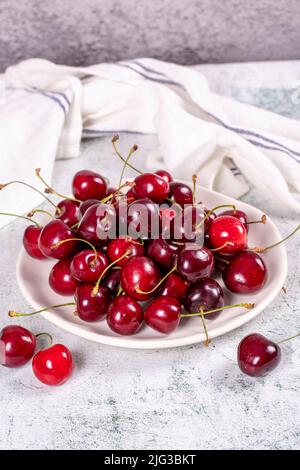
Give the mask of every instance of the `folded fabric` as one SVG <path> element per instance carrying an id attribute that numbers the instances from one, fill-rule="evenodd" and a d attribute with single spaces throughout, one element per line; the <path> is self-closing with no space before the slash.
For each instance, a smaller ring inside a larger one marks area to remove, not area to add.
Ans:
<path id="1" fill-rule="evenodd" d="M 239 197 L 248 190 L 247 180 L 278 201 L 278 205 L 300 212 L 300 139 L 298 122 L 230 99 L 211 92 L 205 76 L 191 68 L 149 59 L 142 59 L 116 63 L 107 63 L 85 67 L 72 67 L 57 65 L 43 59 L 31 59 L 9 68 L 1 79 L 0 135 L 1 167 L 1 183 L 11 180 L 22 179 L 33 182 L 33 168 L 42 166 L 45 177 L 50 179 L 55 158 L 73 158 L 79 154 L 81 137 L 90 138 L 119 133 L 157 134 L 160 146 L 149 155 L 148 165 L 151 169 L 163 166 L 171 170 L 175 177 L 189 180 L 192 173 L 198 173 L 200 184 L 234 197 Z M 21 197 L 15 198 L 15 191 L 8 187 L 0 196 L 0 211 L 24 213 L 41 202 L 41 197 L 36 193 L 20 190 Z M 0 225 L 8 221 L 1 220 Z"/>

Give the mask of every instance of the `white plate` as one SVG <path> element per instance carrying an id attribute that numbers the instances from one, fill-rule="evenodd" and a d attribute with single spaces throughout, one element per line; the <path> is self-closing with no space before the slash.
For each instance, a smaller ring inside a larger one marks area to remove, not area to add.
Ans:
<path id="1" fill-rule="evenodd" d="M 110 330 L 105 320 L 98 323 L 87 323 L 72 314 L 72 306 L 51 311 L 43 314 L 46 319 L 58 326 L 81 337 L 101 343 L 121 347 L 145 349 L 158 349 L 182 346 L 202 342 L 205 337 L 200 318 L 192 318 L 184 319 L 176 331 L 168 336 L 156 332 L 146 325 L 134 336 L 119 336 Z M 226 290 L 226 304 L 245 302 L 255 303 L 255 308 L 249 311 L 239 308 L 225 311 L 215 319 L 207 322 L 210 337 L 213 338 L 227 333 L 251 320 L 272 302 L 279 292 L 283 285 L 287 274 L 287 258 L 284 245 L 281 245 L 262 255 L 268 269 L 268 279 L 263 289 L 256 294 L 243 296 L 230 293 Z M 48 306 L 68 302 L 68 297 L 62 297 L 52 291 L 48 283 L 49 272 L 55 261 L 51 260 L 39 261 L 29 257 L 22 247 L 17 263 L 17 278 L 19 286 L 24 296 L 34 309 L 38 309 Z M 216 192 L 203 188 L 199 188 L 198 197 L 204 202 L 205 206 L 211 208 L 221 204 L 235 204 L 237 208 L 246 212 L 250 220 L 258 220 L 263 213 L 256 208 L 245 203 L 235 200 Z M 249 246 L 266 246 L 280 239 L 281 235 L 269 217 L 266 224 L 251 224 L 249 232 Z M 222 286 L 222 281 L 218 280 Z"/>

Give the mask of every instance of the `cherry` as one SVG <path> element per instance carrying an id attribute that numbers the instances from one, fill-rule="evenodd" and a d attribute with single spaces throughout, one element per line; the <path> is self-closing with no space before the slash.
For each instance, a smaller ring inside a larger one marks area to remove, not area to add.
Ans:
<path id="1" fill-rule="evenodd" d="M 241 251 L 247 247 L 247 232 L 244 224 L 240 220 L 235 217 L 231 216 L 217 216 L 211 223 L 209 230 L 209 238 L 210 246 L 217 250 L 221 254 L 233 254 L 237 253 Z"/>
<path id="2" fill-rule="evenodd" d="M 232 292 L 242 294 L 254 293 L 255 292 L 262 288 L 265 283 L 267 276 L 267 269 L 263 260 L 257 253 L 250 251 L 243 251 L 236 255 L 226 267 L 222 274 L 223 280 L 226 287 Z"/>
<path id="3" fill-rule="evenodd" d="M 196 282 L 202 278 L 210 276 L 214 268 L 214 258 L 211 252 L 205 247 L 200 248 L 196 249 L 191 249 L 189 246 L 180 251 L 178 255 L 177 270 L 180 275 L 185 280 L 191 282 Z"/>
<path id="4" fill-rule="evenodd" d="M 34 357 L 32 363 L 32 368 L 35 376 L 43 383 L 50 386 L 61 385 L 69 379 L 73 370 L 73 360 L 72 355 L 68 348 L 61 344 L 56 344 L 46 349 L 38 352 Z"/>
<path id="5" fill-rule="evenodd" d="M 106 316 L 109 305 L 111 300 L 111 296 L 110 292 L 107 287 L 101 286 L 99 287 L 96 296 L 93 291 L 94 285 L 92 284 L 81 284 L 76 290 L 75 294 L 76 308 L 76 312 L 79 318 L 87 322 L 94 322 L 102 320 Z"/>
<path id="6" fill-rule="evenodd" d="M 170 234 L 171 238 L 178 241 L 187 242 L 194 242 L 196 239 L 196 234 L 197 228 L 200 223 L 204 218 L 204 212 L 202 207 L 192 206 L 187 206 L 178 214 L 171 220 L 170 227 Z M 208 221 L 204 221 L 204 226 L 210 222 Z"/>
<path id="7" fill-rule="evenodd" d="M 133 240 L 129 237 L 124 237 L 122 238 L 118 238 L 113 240 L 109 242 L 107 249 L 107 255 L 110 261 L 113 262 L 124 255 L 126 251 L 130 251 L 127 256 L 119 260 L 115 265 L 121 267 L 127 262 L 130 257 L 136 256 L 140 256 L 144 254 L 144 247 L 142 243 L 137 240 Z"/>
<path id="8" fill-rule="evenodd" d="M 107 321 L 110 328 L 116 333 L 122 335 L 131 335 L 137 333 L 141 326 L 143 321 L 143 316 L 141 307 L 135 300 L 130 297 L 126 295 L 121 295 L 123 296 L 116 297 L 111 303 L 108 310 Z"/>
<path id="9" fill-rule="evenodd" d="M 128 213 L 127 217 L 128 229 L 128 234 L 133 238 L 137 238 L 137 236 L 142 239 L 147 239 L 147 238 L 155 236 L 155 232 L 159 233 L 160 223 L 160 215 L 158 206 L 152 201 L 148 198 L 143 199 L 138 199 L 136 200 L 128 206 Z"/>
<path id="10" fill-rule="evenodd" d="M 60 220 L 54 220 L 46 224 L 42 230 L 39 239 L 38 246 L 39 248 L 45 256 L 54 258 L 61 259 L 69 257 L 74 254 L 78 246 L 77 241 L 71 240 L 58 246 L 59 242 L 68 239 L 75 238 L 75 234 L 65 223 Z"/>
<path id="11" fill-rule="evenodd" d="M 177 182 L 171 182 L 170 185 L 170 193 L 172 197 L 176 203 L 183 207 L 186 205 L 193 204 L 193 192 L 191 188 L 187 185 L 183 183 Z"/>
<path id="12" fill-rule="evenodd" d="M 166 180 L 159 176 L 153 173 L 144 173 L 144 174 L 137 176 L 134 181 L 135 185 L 133 188 L 133 191 L 137 198 L 149 198 L 154 202 L 159 204 L 163 203 L 168 196 L 170 191 L 169 184 Z"/>
<path id="13" fill-rule="evenodd" d="M 199 280 L 196 284 L 191 285 L 187 291 L 184 300 L 184 305 L 185 309 L 189 312 L 205 311 L 212 310 L 220 308 L 224 306 L 224 295 L 223 290 L 217 281 L 210 278 L 204 278 Z M 206 316 L 206 318 L 211 319 L 215 318 L 220 312 L 212 314 Z"/>
<path id="14" fill-rule="evenodd" d="M 60 220 L 66 224 L 67 226 L 72 227 L 78 223 L 79 221 L 79 209 L 80 203 L 74 200 L 68 199 L 64 199 L 57 204 L 57 209 L 55 214 L 55 218 Z"/>
<path id="15" fill-rule="evenodd" d="M 121 270 L 119 269 L 112 269 L 107 275 L 103 281 L 102 285 L 108 288 L 112 295 L 115 296 L 117 295 L 120 284 Z"/>
<path id="16" fill-rule="evenodd" d="M 27 253 L 32 257 L 39 260 L 44 259 L 47 257 L 43 254 L 38 245 L 38 241 L 43 227 L 39 227 L 34 225 L 29 225 L 25 230 L 23 236 L 23 245 Z"/>
<path id="17" fill-rule="evenodd" d="M 92 206 L 96 204 L 99 204 L 99 200 L 95 199 L 89 199 L 85 201 L 84 201 L 80 204 L 79 211 L 79 218 L 81 219 L 88 209 Z"/>
<path id="18" fill-rule="evenodd" d="M 162 268 L 168 269 L 174 265 L 179 248 L 179 247 L 162 238 L 150 240 L 146 250 L 148 257 Z"/>
<path id="19" fill-rule="evenodd" d="M 181 301 L 185 295 L 189 285 L 190 284 L 186 281 L 185 281 L 175 273 L 171 273 L 162 284 L 162 285 L 159 291 L 159 295 L 164 296 L 169 296 Z"/>
<path id="20" fill-rule="evenodd" d="M 79 281 L 87 283 L 96 282 L 99 277 L 108 266 L 108 262 L 107 258 L 103 253 L 87 249 L 75 254 L 71 262 L 71 273 L 73 277 Z"/>
<path id="21" fill-rule="evenodd" d="M 280 346 L 259 333 L 255 333 L 247 336 L 239 343 L 237 356 L 238 360 L 238 364 L 242 372 L 253 377 L 258 377 L 263 375 L 275 368 L 281 360 L 281 351 Z"/>
<path id="22" fill-rule="evenodd" d="M 78 280 L 72 277 L 71 270 L 71 259 L 62 259 L 55 264 L 52 268 L 49 275 L 49 285 L 54 291 L 60 295 L 65 296 L 73 296 L 79 284 Z"/>
<path id="23" fill-rule="evenodd" d="M 107 190 L 107 184 L 105 179 L 99 174 L 89 170 L 81 170 L 75 174 L 72 183 L 72 191 L 75 198 L 84 201 L 90 199 L 96 199 L 100 200 L 105 197 Z"/>
<path id="24" fill-rule="evenodd" d="M 118 191 L 117 189 L 112 187 L 108 187 L 106 193 L 106 197 L 112 195 L 113 195 Z"/>
<path id="25" fill-rule="evenodd" d="M 127 295 L 135 299 L 140 301 L 149 299 L 152 294 L 150 293 L 143 293 L 149 291 L 156 287 L 160 279 L 160 272 L 153 262 L 147 256 L 137 256 L 128 260 L 121 270 L 121 286 Z"/>
<path id="26" fill-rule="evenodd" d="M 243 211 L 234 209 L 228 209 L 230 210 L 223 211 L 223 212 L 218 215 L 221 216 L 226 216 L 228 215 L 236 218 L 245 225 L 246 230 L 248 233 L 249 227 L 247 224 L 248 220 L 247 214 Z"/>
<path id="27" fill-rule="evenodd" d="M 12 368 L 21 366 L 25 364 L 33 357 L 36 346 L 36 337 L 31 332 L 24 328 L 16 325 L 10 325 L 3 328 L 0 333 L 0 361 L 1 365 Z"/>
<path id="28" fill-rule="evenodd" d="M 168 171 L 162 169 L 155 172 L 155 174 L 156 174 L 162 178 L 167 182 L 170 183 L 174 180 L 173 179 L 171 175 Z"/>
<path id="29" fill-rule="evenodd" d="M 126 196 L 128 205 L 129 204 L 137 199 L 135 194 L 133 188 L 131 188 L 127 191 Z"/>
<path id="30" fill-rule="evenodd" d="M 101 244 L 106 242 L 108 238 L 109 234 L 109 230 L 112 225 L 115 221 L 116 212 L 113 206 L 99 203 L 93 205 L 87 209 L 83 216 L 77 229 L 77 230 L 81 237 L 90 242 L 94 244 L 100 243 Z"/>
<path id="31" fill-rule="evenodd" d="M 225 255 L 223 254 L 219 256 L 218 255 L 216 252 L 215 259 L 215 268 L 221 272 L 223 272 L 228 264 L 232 261 L 235 255 Z"/>
<path id="32" fill-rule="evenodd" d="M 169 296 L 159 296 L 150 303 L 145 310 L 144 315 L 145 323 L 149 326 L 155 330 L 165 334 L 169 334 L 175 330 L 178 326 L 180 321 L 181 311 L 181 306 L 180 302 L 176 299 Z"/>

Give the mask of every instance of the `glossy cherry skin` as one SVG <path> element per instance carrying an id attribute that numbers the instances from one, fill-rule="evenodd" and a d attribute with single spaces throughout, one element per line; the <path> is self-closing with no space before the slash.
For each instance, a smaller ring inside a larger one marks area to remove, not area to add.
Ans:
<path id="1" fill-rule="evenodd" d="M 168 171 L 161 169 L 162 170 L 158 170 L 154 173 L 156 174 L 163 178 L 166 182 L 170 183 L 174 180 L 173 179 L 171 175 Z"/>
<path id="2" fill-rule="evenodd" d="M 76 201 L 66 199 L 61 201 L 57 204 L 57 206 L 58 210 L 56 211 L 55 218 L 60 220 L 66 224 L 67 226 L 71 227 L 75 225 L 79 222 L 80 212 L 79 214 L 79 209 L 80 203 Z"/>
<path id="3" fill-rule="evenodd" d="M 108 310 L 107 321 L 110 328 L 116 333 L 122 335 L 132 335 L 138 332 L 143 322 L 143 316 L 141 307 L 135 300 L 130 297 L 126 295 L 121 295 L 123 296 L 116 297 L 111 303 Z"/>
<path id="4" fill-rule="evenodd" d="M 129 296 L 140 301 L 149 299 L 153 295 L 152 293 L 148 294 L 141 293 L 136 290 L 137 288 L 143 292 L 147 292 L 153 289 L 158 283 L 160 279 L 160 274 L 159 270 L 149 258 L 145 256 L 137 256 L 128 260 L 121 270 L 121 285 L 125 293 Z"/>
<path id="5" fill-rule="evenodd" d="M 85 201 L 84 201 L 80 204 L 79 211 L 79 218 L 81 219 L 87 210 L 92 206 L 96 204 L 99 204 L 99 201 L 96 199 L 89 199 Z"/>
<path id="6" fill-rule="evenodd" d="M 177 269 L 178 272 L 183 279 L 190 282 L 195 282 L 199 281 L 202 277 L 209 277 L 213 271 L 214 267 L 214 258 L 212 254 L 206 247 L 204 247 L 197 249 L 193 249 L 185 248 L 179 252 L 178 256 Z"/>
<path id="7" fill-rule="evenodd" d="M 269 372 L 279 364 L 281 357 L 281 350 L 278 344 L 277 344 L 260 334 L 256 333 L 247 336 L 241 341 L 238 347 L 237 358 L 239 366 L 242 372 L 250 376 L 255 377 L 262 376 Z"/>
<path id="8" fill-rule="evenodd" d="M 65 346 L 61 344 L 55 344 L 49 348 L 38 352 L 34 357 L 32 363 L 32 367 L 34 374 L 38 380 L 47 385 L 54 386 L 61 385 L 69 379 L 73 371 L 73 358 L 69 349 Z"/>
<path id="9" fill-rule="evenodd" d="M 96 296 L 93 295 L 94 284 L 81 284 L 77 289 L 75 293 L 76 311 L 79 318 L 84 321 L 89 322 L 94 322 L 102 320 L 106 316 L 111 299 L 111 294 L 107 287 L 101 285 Z"/>
<path id="10" fill-rule="evenodd" d="M 77 230 L 81 237 L 93 244 L 102 243 L 107 242 L 109 235 L 109 229 L 112 225 L 115 220 L 115 210 L 113 206 L 98 203 L 93 205 L 87 209 L 81 220 Z"/>
<path id="11" fill-rule="evenodd" d="M 203 278 L 196 283 L 191 285 L 187 291 L 184 300 L 184 306 L 187 311 L 191 313 L 195 313 L 200 312 L 200 310 L 206 311 L 215 309 L 220 308 L 224 306 L 224 293 L 222 288 L 215 279 L 207 278 Z M 206 315 L 205 319 L 212 320 L 222 312 L 216 312 L 212 314 Z"/>
<path id="12" fill-rule="evenodd" d="M 107 257 L 101 252 L 97 252 L 97 259 L 93 250 L 86 249 L 75 254 L 71 262 L 71 273 L 74 278 L 81 282 L 88 283 L 96 282 L 100 276 L 103 272 L 109 265 Z"/>
<path id="13" fill-rule="evenodd" d="M 239 252 L 243 250 L 247 247 L 247 232 L 244 224 L 240 220 L 235 217 L 231 216 L 218 216 L 212 222 L 209 229 L 209 239 L 210 245 L 213 249 L 223 247 L 222 249 L 218 250 L 218 254 L 234 254 Z"/>
<path id="14" fill-rule="evenodd" d="M 162 238 L 150 240 L 147 246 L 147 256 L 154 262 L 159 266 L 164 269 L 169 269 L 174 265 L 179 248 L 179 247 Z"/>
<path id="15" fill-rule="evenodd" d="M 109 242 L 107 249 L 107 255 L 110 261 L 113 262 L 124 255 L 128 251 L 130 250 L 130 254 L 118 261 L 115 265 L 120 267 L 124 265 L 128 260 L 130 258 L 134 256 L 140 256 L 144 254 L 144 247 L 142 243 L 138 240 L 133 240 L 128 237 L 118 238 Z"/>
<path id="16" fill-rule="evenodd" d="M 133 190 L 133 188 L 131 188 L 127 191 L 126 196 L 128 205 L 129 204 L 137 199 L 137 198 Z"/>
<path id="17" fill-rule="evenodd" d="M 10 325 L 3 328 L 0 333 L 0 364 L 10 368 L 14 368 L 22 366 L 28 362 L 33 357 L 36 346 L 36 338 L 30 331 L 20 326 L 14 325 Z"/>
<path id="18" fill-rule="evenodd" d="M 189 286 L 188 282 L 183 280 L 181 277 L 174 273 L 171 273 L 166 279 L 159 290 L 159 295 L 164 296 L 169 296 L 174 298 L 180 301 L 183 299 Z"/>
<path id="19" fill-rule="evenodd" d="M 171 220 L 170 227 L 170 234 L 171 238 L 177 241 L 188 242 L 194 242 L 196 239 L 196 229 L 199 233 L 199 242 L 203 241 L 203 234 L 201 238 L 200 231 L 200 224 L 204 217 L 204 213 L 203 208 L 195 206 L 186 206 L 182 212 L 178 214 Z M 205 221 L 203 224 L 205 229 Z"/>
<path id="20" fill-rule="evenodd" d="M 160 215 L 158 206 L 152 201 L 148 198 L 143 199 L 138 199 L 136 200 L 128 206 L 127 225 L 128 223 L 128 234 L 134 238 L 139 238 L 146 239 L 155 237 L 155 235 L 158 236 L 160 229 Z"/>
<path id="21" fill-rule="evenodd" d="M 137 176 L 134 181 L 136 185 L 133 187 L 133 191 L 137 198 L 149 198 L 154 202 L 159 204 L 163 203 L 168 196 L 170 191 L 169 184 L 166 180 L 156 174 L 152 173 L 144 173 L 144 174 Z"/>
<path id="22" fill-rule="evenodd" d="M 75 174 L 72 183 L 72 191 L 75 198 L 84 201 L 90 199 L 96 199 L 100 200 L 105 197 L 107 190 L 107 185 L 106 181 L 103 176 L 95 172 L 88 170 L 81 170 Z"/>
<path id="23" fill-rule="evenodd" d="M 184 205 L 189 205 L 193 203 L 193 193 L 191 188 L 187 185 L 183 183 L 177 182 L 171 182 L 170 185 L 170 193 L 175 202 L 181 206 L 182 207 L 186 206 Z"/>
<path id="24" fill-rule="evenodd" d="M 113 296 L 116 296 L 117 293 L 120 285 L 121 270 L 119 269 L 111 269 L 110 271 L 105 277 L 102 283 L 103 286 L 107 287 Z"/>
<path id="25" fill-rule="evenodd" d="M 238 210 L 230 209 L 225 211 L 219 214 L 220 216 L 227 215 L 232 216 L 236 218 L 242 222 L 245 226 L 247 232 L 248 234 L 249 226 L 248 224 L 247 226 L 248 219 L 247 215 L 244 211 Z"/>
<path id="26" fill-rule="evenodd" d="M 39 248 L 45 256 L 54 258 L 59 259 L 67 258 L 73 255 L 78 247 L 78 243 L 75 239 L 62 244 L 56 248 L 54 245 L 61 241 L 75 237 L 74 233 L 65 223 L 60 220 L 54 220 L 45 225 L 40 235 L 38 244 Z"/>
<path id="27" fill-rule="evenodd" d="M 71 267 L 70 267 L 72 259 L 64 259 L 57 262 L 52 268 L 49 275 L 49 284 L 53 291 L 60 295 L 65 296 L 73 296 L 79 284 L 78 280 L 72 277 L 71 271 Z"/>
<path id="28" fill-rule="evenodd" d="M 223 280 L 226 287 L 232 292 L 242 294 L 251 294 L 261 289 L 266 282 L 267 274 L 267 269 L 263 260 L 258 254 L 250 251 L 243 251 L 234 257 L 230 264 L 228 264 L 222 274 Z"/>
<path id="29" fill-rule="evenodd" d="M 29 225 L 25 230 L 23 236 L 23 245 L 27 253 L 33 258 L 41 260 L 46 258 L 47 257 L 43 254 L 38 245 L 39 238 L 42 230 L 42 227 L 38 227 L 34 225 Z"/>
<path id="30" fill-rule="evenodd" d="M 179 324 L 181 315 L 181 306 L 180 302 L 176 299 L 168 296 L 159 296 L 150 303 L 145 310 L 144 315 L 145 323 L 152 328 L 157 331 L 161 333 L 168 334 L 176 330 Z"/>

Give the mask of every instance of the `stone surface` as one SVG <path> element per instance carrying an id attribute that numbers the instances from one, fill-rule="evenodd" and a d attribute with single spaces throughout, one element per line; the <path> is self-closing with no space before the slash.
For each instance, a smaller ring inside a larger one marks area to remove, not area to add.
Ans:
<path id="1" fill-rule="evenodd" d="M 0 449 L 7 449 L 194 449 L 298 449 L 300 440 L 299 386 L 300 338 L 282 345 L 283 357 L 281 365 L 267 377 L 256 380 L 241 374 L 236 363 L 236 349 L 239 341 L 248 333 L 261 332 L 276 341 L 299 332 L 300 286 L 299 272 L 300 260 L 300 235 L 286 244 L 289 260 L 289 275 L 286 283 L 287 294 L 281 293 L 271 306 L 255 319 L 243 327 L 215 340 L 209 348 L 205 348 L 202 344 L 170 350 L 154 351 L 123 350 L 93 343 L 64 332 L 40 317 L 15 320 L 37 333 L 43 331 L 52 333 L 56 342 L 63 342 L 74 352 L 76 368 L 73 378 L 61 388 L 46 388 L 32 376 L 29 365 L 15 371 L 0 367 L 1 392 L 0 397 Z M 15 261 L 21 243 L 23 222 L 17 221 L 0 230 L 1 260 L 0 288 L 1 326 L 10 322 L 6 315 L 8 309 L 28 310 L 29 306 L 23 298 L 18 288 L 15 275 Z M 82 143 L 82 154 L 79 159 L 57 162 L 54 171 L 54 185 L 62 191 L 69 191 L 70 175 L 84 167 L 101 170 L 116 180 L 121 168 L 119 161 L 114 158 L 109 138 Z M 258 192 L 253 189 L 243 198 L 272 216 L 282 233 L 287 233 L 299 222 L 294 215 L 277 206 L 273 199 L 263 200 Z M 233 82 L 229 66 L 214 72 L 231 78 L 230 83 L 221 83 L 225 93 L 242 96 L 243 100 L 266 106 L 266 91 L 256 86 L 247 91 L 240 83 L 239 76 L 243 77 L 243 68 L 236 68 Z M 137 141 L 141 149 L 132 161 L 142 169 L 145 164 L 145 157 L 155 144 L 153 136 L 138 137 Z M 274 110 L 281 109 L 285 94 L 278 89 L 268 106 Z M 122 138 L 124 149 L 136 142 L 135 136 Z M 287 113 L 294 115 L 291 106 Z M 217 81 L 212 86 L 218 91 Z"/>
<path id="2" fill-rule="evenodd" d="M 42 57 L 60 63 L 75 65 L 83 65 L 106 61 L 113 61 L 147 56 L 185 64 L 259 60 L 298 59 L 300 42 L 299 13 L 299 0 L 259 0 L 242 1 L 238 0 L 184 0 L 89 0 L 73 2 L 74 0 L 55 0 L 44 2 L 37 0 L 1 0 L 0 11 L 0 71 L 9 65 L 25 58 Z"/>

